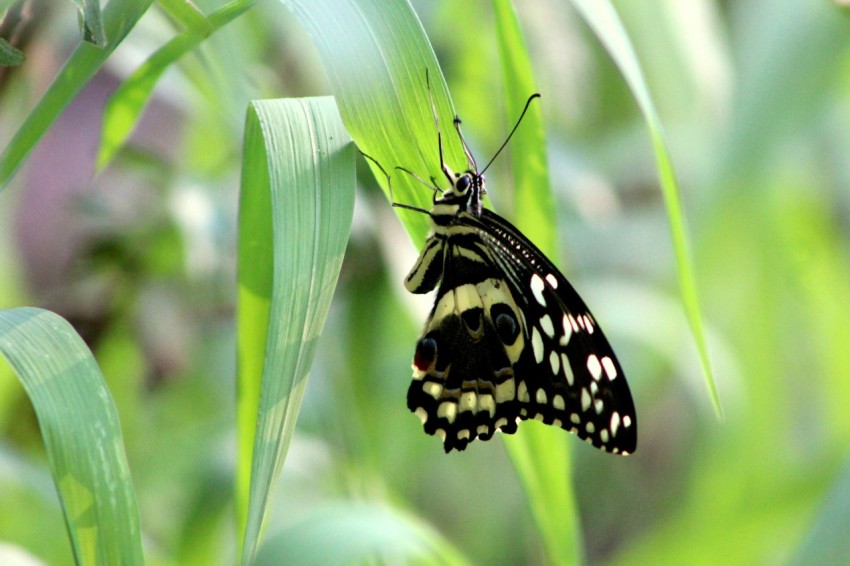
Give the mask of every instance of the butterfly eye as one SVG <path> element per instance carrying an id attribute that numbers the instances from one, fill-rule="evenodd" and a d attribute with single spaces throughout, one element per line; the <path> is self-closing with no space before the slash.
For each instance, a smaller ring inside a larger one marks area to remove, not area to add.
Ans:
<path id="1" fill-rule="evenodd" d="M 491 316 L 498 335 L 503 344 L 508 345 L 512 345 L 516 340 L 519 334 L 519 327 L 518 322 L 512 310 L 507 304 L 500 303 L 494 305 L 491 309 Z"/>
<path id="2" fill-rule="evenodd" d="M 467 191 L 471 184 L 471 179 L 469 174 L 465 174 L 459 178 L 456 182 L 455 187 L 458 192 L 463 193 Z"/>

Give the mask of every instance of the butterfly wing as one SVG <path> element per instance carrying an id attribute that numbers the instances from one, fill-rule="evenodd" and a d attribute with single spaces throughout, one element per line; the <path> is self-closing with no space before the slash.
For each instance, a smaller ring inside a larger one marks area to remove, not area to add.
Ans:
<path id="1" fill-rule="evenodd" d="M 584 302 L 562 274 L 519 230 L 497 214 L 485 209 L 481 218 L 480 236 L 490 250 L 490 254 L 518 302 L 517 307 L 524 317 L 526 347 L 519 361 L 514 366 L 519 410 L 521 419 L 535 419 L 564 428 L 600 449 L 614 453 L 626 454 L 634 452 L 637 442 L 637 422 L 632 397 L 622 369 L 608 341 Z"/>
<path id="2" fill-rule="evenodd" d="M 426 433 L 441 436 L 446 453 L 453 449 L 462 450 L 476 438 L 489 439 L 497 429 L 507 433 L 515 433 L 519 416 L 516 395 L 515 365 L 521 360 L 526 345 L 522 318 L 510 288 L 502 277 L 482 241 L 473 232 L 446 237 L 441 254 L 431 260 L 441 262 L 442 275 L 434 307 L 416 347 L 413 364 L 414 375 L 407 396 L 409 409 L 419 416 Z M 422 264 L 422 272 L 428 272 L 427 265 Z"/>

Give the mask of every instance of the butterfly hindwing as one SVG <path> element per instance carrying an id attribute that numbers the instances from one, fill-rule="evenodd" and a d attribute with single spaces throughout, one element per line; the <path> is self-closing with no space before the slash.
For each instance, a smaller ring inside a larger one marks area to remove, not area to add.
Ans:
<path id="1" fill-rule="evenodd" d="M 422 336 L 417 343 L 413 364 L 414 376 L 408 391 L 408 408 L 419 416 L 426 433 L 439 435 L 443 440 L 446 452 L 454 449 L 463 450 L 474 438 L 489 439 L 497 429 L 507 433 L 515 432 L 519 415 L 516 400 L 516 380 L 515 369 L 525 350 L 525 335 L 521 315 L 507 283 L 499 277 L 496 268 L 482 246 L 467 247 L 471 239 L 465 238 L 462 245 L 450 237 L 446 244 L 443 273 L 435 304 Z M 407 280 L 417 280 L 416 266 Z"/>

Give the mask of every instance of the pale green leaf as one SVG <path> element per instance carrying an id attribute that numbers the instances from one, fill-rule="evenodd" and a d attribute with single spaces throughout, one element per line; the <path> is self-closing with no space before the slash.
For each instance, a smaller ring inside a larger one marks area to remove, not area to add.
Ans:
<path id="1" fill-rule="evenodd" d="M 54 313 L 36 308 L 17 308 L 0 312 L 0 351 L 10 364 L 26 390 L 37 416 L 55 485 L 60 498 L 77 564 L 143 564 L 138 508 L 124 449 L 119 419 L 109 391 L 94 359 L 83 341 L 66 321 Z"/>
<path id="2" fill-rule="evenodd" d="M 316 345 L 332 299 L 352 221 L 355 178 L 354 151 L 332 98 L 260 101 L 251 104 L 247 118 L 239 218 L 238 413 L 237 515 L 241 531 L 244 526 L 243 563 L 250 563 L 256 551 L 271 490 L 278 477 L 290 443 Z"/>

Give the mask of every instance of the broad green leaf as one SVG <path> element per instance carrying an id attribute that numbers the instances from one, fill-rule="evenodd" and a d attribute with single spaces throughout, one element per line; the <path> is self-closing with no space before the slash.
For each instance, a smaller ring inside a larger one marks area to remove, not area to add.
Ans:
<path id="1" fill-rule="evenodd" d="M 44 133 L 100 68 L 112 52 L 122 41 L 151 4 L 153 0 L 125 0 L 109 2 L 103 13 L 103 29 L 110 42 L 102 49 L 86 42 L 79 44 L 41 99 L 22 124 L 9 144 L 0 156 L 0 190 L 4 188 Z"/>
<path id="2" fill-rule="evenodd" d="M 524 424 L 520 434 L 503 437 L 524 488 L 551 564 L 574 564 L 579 562 L 581 555 L 579 523 L 570 481 L 570 462 L 566 435 L 562 430 L 529 422 Z M 533 101 L 521 124 L 511 139 L 512 176 L 515 181 L 515 224 L 551 258 L 557 258 L 557 236 L 554 201 L 549 181 L 543 120 L 540 101 Z M 511 0 L 494 0 L 498 42 L 504 83 L 506 87 L 506 123 L 514 123 L 519 116 L 529 95 L 536 91 L 531 62 Z"/>
<path id="3" fill-rule="evenodd" d="M 468 562 L 432 529 L 399 510 L 376 504 L 354 502 L 322 506 L 310 513 L 307 517 L 281 532 L 271 536 L 259 551 L 255 565 L 294 564 L 324 566 L 370 563 L 377 557 L 384 562 L 397 563 L 434 563 L 446 565 L 464 565 Z"/>
<path id="4" fill-rule="evenodd" d="M 714 378 L 703 323 L 685 218 L 678 187 L 678 183 L 664 134 L 662 125 L 630 41 L 615 10 L 608 0 L 571 0 L 574 5 L 602 43 L 620 70 L 640 108 L 647 126 L 656 159 L 656 164 L 669 220 L 678 273 L 680 291 L 685 311 L 695 340 L 708 390 L 718 418 L 722 418 L 723 413 Z"/>
<path id="5" fill-rule="evenodd" d="M 152 55 L 132 74 L 124 81 L 110 98 L 105 108 L 100 147 L 97 162 L 97 168 L 102 169 L 113 159 L 116 153 L 129 137 L 136 125 L 153 89 L 164 72 L 183 55 L 193 50 L 212 34 L 242 14 L 254 5 L 254 0 L 233 0 L 212 13 L 205 20 L 210 26 L 196 26 L 190 27 L 172 39 Z"/>
<path id="6" fill-rule="evenodd" d="M 250 106 L 247 117 L 239 217 L 238 410 L 237 518 L 241 533 L 244 527 L 242 562 L 251 563 L 257 547 L 271 489 L 277 480 L 293 433 L 315 347 L 325 321 L 340 270 L 352 220 L 355 179 L 354 151 L 332 98 L 256 101 Z"/>
<path id="7" fill-rule="evenodd" d="M 439 116 L 445 160 L 454 171 L 466 169 L 467 161 L 452 124 L 454 114 L 447 89 L 433 50 L 415 13 L 406 1 L 356 0 L 280 0 L 292 11 L 314 39 L 345 126 L 360 150 L 377 160 L 392 177 L 392 187 L 396 202 L 427 208 L 431 206 L 432 192 L 408 175 L 393 169 L 398 166 L 408 168 L 427 181 L 429 177 L 441 178 L 436 130 L 426 80 L 426 70 L 430 77 L 430 90 Z M 429 225 L 427 215 L 410 211 L 399 211 L 400 219 L 417 244 L 424 243 Z M 379 181 L 384 184 L 384 175 L 370 163 Z"/>
<path id="8" fill-rule="evenodd" d="M 25 389 L 36 412 L 53 478 L 60 498 L 77 564 L 143 564 L 137 503 L 123 444 L 119 420 L 109 391 L 98 367 L 89 350 L 70 325 L 56 314 L 39 309 L 25 307 L 0 312 L 0 351 L 13 368 Z"/>

